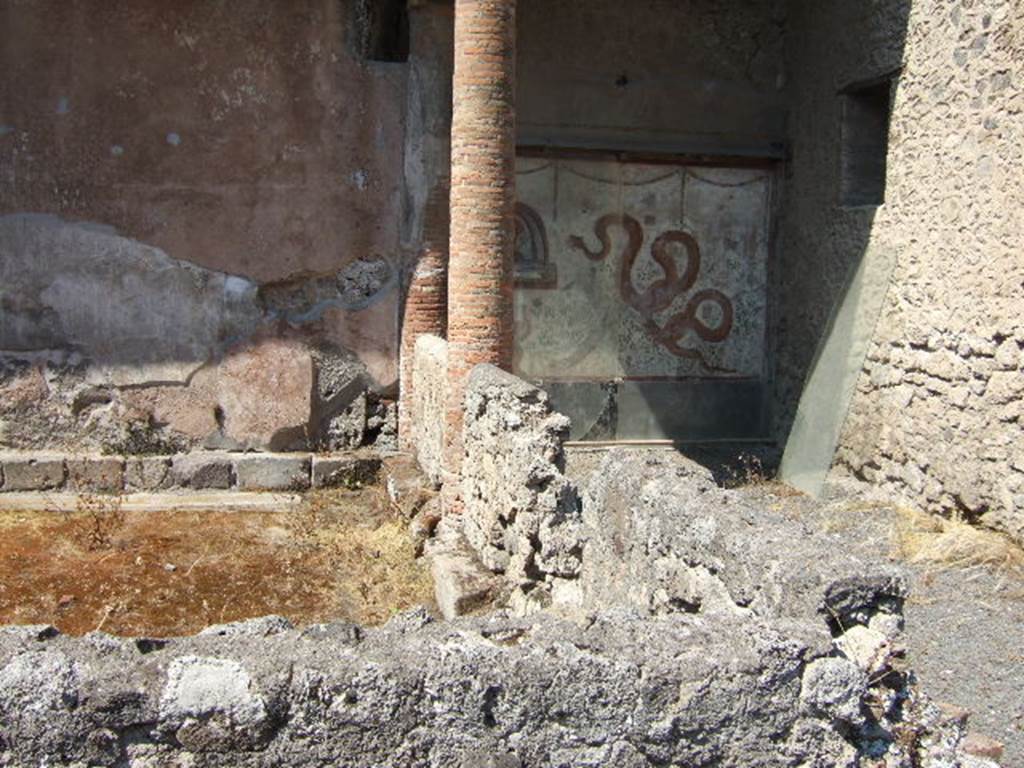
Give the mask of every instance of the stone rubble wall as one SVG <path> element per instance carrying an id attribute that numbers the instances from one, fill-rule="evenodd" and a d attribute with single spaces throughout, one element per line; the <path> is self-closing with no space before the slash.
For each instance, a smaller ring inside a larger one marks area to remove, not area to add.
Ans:
<path id="1" fill-rule="evenodd" d="M 681 612 L 751 616 L 799 623 L 827 636 L 829 621 L 863 620 L 862 614 L 885 604 L 895 613 L 906 594 L 906 580 L 900 569 L 882 562 L 865 562 L 845 553 L 840 540 L 794 521 L 754 500 L 744 490 L 721 490 L 708 470 L 672 452 L 627 448 L 612 449 L 586 478 L 567 478 L 564 449 L 569 420 L 552 410 L 547 395 L 537 387 L 490 365 L 479 365 L 471 373 L 467 390 L 462 479 L 463 512 L 442 529 L 453 539 L 459 539 L 481 573 L 478 587 L 496 593 L 492 577 L 501 581 L 500 599 L 522 614 L 552 606 L 568 611 L 605 609 L 612 605 L 650 615 Z"/>
<path id="2" fill-rule="evenodd" d="M 851 405 L 839 438 L 835 465 L 875 484 L 911 505 L 946 515 L 958 514 L 1002 531 L 1024 543 L 1024 366 L 1024 328 L 1022 324 L 1024 159 L 1019 149 L 1024 139 L 1024 9 L 1016 0 L 962 1 L 930 0 L 864 4 L 830 1 L 791 3 L 788 19 L 792 158 L 787 170 L 779 274 L 785 282 L 779 330 L 779 397 L 784 415 L 794 404 L 846 279 L 861 262 L 889 285 L 862 338 L 838 340 L 847 346 L 866 344 L 866 362 L 855 361 Z M 885 202 L 877 208 L 839 205 L 841 88 L 898 70 L 891 117 Z"/>
<path id="3" fill-rule="evenodd" d="M 410 415 L 412 420 L 410 431 L 416 457 L 421 468 L 435 485 L 443 483 L 443 464 L 445 413 L 447 393 L 447 345 L 444 339 L 430 335 L 422 335 L 416 342 L 412 379 L 414 384 Z"/>
<path id="4" fill-rule="evenodd" d="M 905 573 L 898 565 L 851 556 L 844 548 L 841 534 L 829 534 L 769 507 L 762 496 L 756 498 L 751 491 L 721 489 L 708 470 L 674 452 L 620 448 L 610 451 L 584 483 L 581 541 L 580 605 L 588 609 L 613 605 L 627 606 L 650 615 L 684 612 L 703 616 L 719 614 L 749 616 L 785 623 L 794 632 L 806 632 L 805 643 L 829 643 L 830 632 L 873 621 L 899 623 L 908 585 Z"/>
<path id="5" fill-rule="evenodd" d="M 1024 257 L 1024 154 L 1024 6 L 1011 0 L 947 3 L 934 0 L 912 4 L 907 44 L 892 117 L 888 202 L 874 223 L 876 233 L 899 253 L 891 287 L 862 372 L 837 455 L 838 462 L 864 478 L 931 511 L 963 515 L 1006 533 L 1024 545 Z"/>
<path id="6" fill-rule="evenodd" d="M 122 639 L 95 632 L 81 638 L 62 637 L 51 627 L 29 626 L 0 629 L 0 764 L 10 766 L 230 767 L 364 765 L 400 768 L 531 768 L 670 765 L 752 767 L 811 765 L 852 768 L 870 757 L 888 768 L 990 767 L 996 764 L 962 755 L 963 716 L 948 716 L 905 687 L 902 675 L 886 676 L 892 658 L 887 639 L 861 627 L 849 630 L 824 655 L 809 649 L 780 629 L 760 622 L 722 616 L 702 621 L 680 614 L 641 620 L 627 614 L 603 613 L 575 623 L 548 614 L 525 620 L 499 615 L 440 624 L 420 610 L 402 614 L 377 631 L 341 623 L 295 629 L 277 617 L 209 628 L 193 638 Z"/>
<path id="7" fill-rule="evenodd" d="M 437 623 L 422 608 L 398 616 L 378 630 L 341 623 L 295 629 L 278 617 L 210 628 L 192 638 L 121 639 L 95 632 L 80 638 L 61 637 L 52 627 L 0 628 L 0 765 L 256 767 L 343 764 L 436 768 L 699 765 L 767 767 L 792 765 L 991 768 L 996 764 L 963 753 L 966 714 L 946 713 L 914 689 L 904 656 L 901 617 L 907 582 L 899 568 L 843 554 L 841 535 L 823 535 L 738 493 L 718 490 L 708 472 L 677 456 L 625 449 L 612 451 L 578 488 L 564 473 L 566 423 L 537 388 L 486 364 L 473 370 L 468 386 L 462 514 L 442 520 L 430 556 L 456 574 L 450 584 L 484 574 L 511 608 Z M 478 613 L 489 607 L 468 592 L 450 595 L 449 605 Z M 455 557 L 447 539 L 455 536 L 467 557 Z M 65 459 L 57 465 L 66 472 L 80 460 Z"/>
<path id="8" fill-rule="evenodd" d="M 569 435 L 569 419 L 553 411 L 546 393 L 539 388 L 486 363 L 472 369 L 466 386 L 461 483 L 463 510 L 460 522 L 463 535 L 486 568 L 502 575 L 511 589 L 527 594 L 537 588 L 548 589 L 558 580 L 578 577 L 580 566 L 580 506 L 576 488 L 564 475 L 565 459 L 562 445 Z"/>
<path id="9" fill-rule="evenodd" d="M 358 487 L 377 481 L 382 464 L 381 457 L 371 453 L 317 454 L 294 452 L 282 454 L 264 453 L 197 452 L 164 456 L 107 456 L 28 452 L 0 452 L 0 493 L 63 491 L 102 494 L 119 494 L 186 490 L 293 491 L 341 486 Z"/>

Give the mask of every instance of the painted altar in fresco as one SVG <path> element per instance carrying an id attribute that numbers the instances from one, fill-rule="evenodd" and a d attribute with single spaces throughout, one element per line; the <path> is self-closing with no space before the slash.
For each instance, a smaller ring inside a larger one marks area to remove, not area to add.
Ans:
<path id="1" fill-rule="evenodd" d="M 515 335 L 517 373 L 543 383 L 557 403 L 573 417 L 575 438 L 606 439 L 650 438 L 695 439 L 755 438 L 765 417 L 760 399 L 767 370 L 768 269 L 773 169 L 695 166 L 669 162 L 645 163 L 606 159 L 524 156 L 517 160 Z"/>

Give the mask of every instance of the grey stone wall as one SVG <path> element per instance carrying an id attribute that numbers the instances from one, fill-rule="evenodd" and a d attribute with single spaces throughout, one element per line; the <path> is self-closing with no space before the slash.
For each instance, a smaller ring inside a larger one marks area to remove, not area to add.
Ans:
<path id="1" fill-rule="evenodd" d="M 368 452 L 355 452 L 342 454 L 207 452 L 197 452 L 183 454 L 134 456 L 65 454 L 50 452 L 0 452 L 0 494 L 65 490 L 76 493 L 123 494 L 185 490 L 292 491 L 341 486 L 352 488 L 376 482 L 383 462 L 379 456 Z"/>
<path id="2" fill-rule="evenodd" d="M 438 485 L 443 481 L 442 468 L 447 390 L 447 344 L 442 338 L 427 335 L 419 337 L 416 344 L 413 377 L 414 396 L 411 411 L 413 440 L 419 465 L 434 484 Z"/>
<path id="3" fill-rule="evenodd" d="M 900 569 L 844 554 L 837 538 L 803 525 L 753 499 L 751 492 L 718 488 L 710 471 L 674 452 L 624 448 L 612 450 L 583 478 L 567 478 L 564 448 L 569 420 L 552 410 L 547 395 L 537 387 L 490 365 L 479 365 L 472 371 L 467 389 L 462 478 L 462 514 L 445 522 L 446 533 L 457 531 L 482 570 L 501 577 L 500 600 L 522 614 L 553 606 L 570 612 L 618 607 L 647 614 L 690 613 L 757 617 L 794 622 L 808 631 L 807 643 L 828 641 L 828 626 L 833 619 L 844 626 L 865 621 L 866 614 L 882 610 L 898 614 L 907 589 Z"/>
<path id="4" fill-rule="evenodd" d="M 464 513 L 453 522 L 471 553 L 505 582 L 504 594 L 520 617 L 506 611 L 438 624 L 421 609 L 397 617 L 377 631 L 338 623 L 297 629 L 274 617 L 207 629 L 194 638 L 121 640 L 96 632 L 75 640 L 46 627 L 0 628 L 0 765 L 250 766 L 343 764 L 456 767 L 720 765 L 730 766 L 863 765 L 868 759 L 890 768 L 991 768 L 994 764 L 961 754 L 966 725 L 964 714 L 946 715 L 913 688 L 903 657 L 902 614 L 907 582 L 899 568 L 843 554 L 840 535 L 819 533 L 741 493 L 720 490 L 707 471 L 676 455 L 623 449 L 611 452 L 591 474 L 581 499 L 563 472 L 566 418 L 552 412 L 542 391 L 489 365 L 475 368 L 467 392 Z"/>
<path id="5" fill-rule="evenodd" d="M 517 598 L 525 594 L 533 603 L 549 601 L 551 590 L 566 579 L 578 577 L 580 565 L 580 506 L 576 488 L 564 475 L 565 459 L 562 446 L 569 433 L 569 419 L 553 411 L 545 391 L 491 365 L 479 365 L 472 370 L 466 389 L 462 468 L 460 485 L 463 508 L 460 522 L 463 535 L 486 568 L 502 575 Z"/>
<path id="6" fill-rule="evenodd" d="M 116 638 L 97 632 L 80 639 L 63 637 L 45 626 L 0 629 L 0 760 L 5 765 L 158 767 L 172 765 L 224 767 L 355 765 L 436 768 L 598 766 L 713 765 L 758 768 L 795 765 L 854 766 L 872 756 L 889 768 L 990 767 L 995 764 L 960 755 L 964 719 L 950 718 L 894 680 L 879 685 L 890 659 L 886 637 L 850 631 L 824 656 L 778 627 L 723 616 L 700 622 L 682 614 L 644 620 L 608 612 L 577 623 L 546 615 L 523 621 L 500 615 L 443 624 L 416 610 L 372 631 L 346 624 L 314 625 L 298 631 L 275 617 L 209 628 L 196 637 L 165 640 Z"/>
<path id="7" fill-rule="evenodd" d="M 784 434 L 801 388 L 818 368 L 851 366 L 850 376 L 832 376 L 832 393 L 803 393 L 837 409 L 838 464 L 915 505 L 945 514 L 960 513 L 1024 540 L 1024 460 L 1021 456 L 1024 328 L 1020 318 L 1024 270 L 1020 200 L 1024 199 L 1024 161 L 1020 152 L 1024 16 L 1018 3 L 1002 0 L 981 3 L 895 0 L 870 6 L 838 2 L 791 4 L 788 50 L 793 96 L 793 148 L 782 242 L 779 380 Z M 902 66 L 892 105 L 886 200 L 879 208 L 844 208 L 838 204 L 840 88 Z M 845 325 L 834 310 L 867 282 L 860 301 L 851 302 L 859 321 Z M 838 430 L 845 408 L 844 387 L 853 400 L 844 425 Z M 829 344 L 855 351 L 853 355 L 829 354 Z M 870 289 L 872 279 L 888 290 Z"/>
<path id="8" fill-rule="evenodd" d="M 275 617 L 210 628 L 189 639 L 121 639 L 95 632 L 79 639 L 62 637 L 51 627 L 0 628 L 0 764 L 70 766 L 314 766 L 328 764 L 454 767 L 721 765 L 725 766 L 862 765 L 869 759 L 888 768 L 991 768 L 994 764 L 962 754 L 965 715 L 946 715 L 913 688 L 903 657 L 902 616 L 907 580 L 896 566 L 859 560 L 841 550 L 841 536 L 817 532 L 749 495 L 717 489 L 709 472 L 674 454 L 621 449 L 609 453 L 586 481 L 582 497 L 564 473 L 567 419 L 552 411 L 543 391 L 487 364 L 473 369 L 467 391 L 462 515 L 443 521 L 437 538 L 456 534 L 478 568 L 486 568 L 513 609 L 438 624 L 422 609 L 402 614 L 377 631 L 340 623 L 296 629 Z M 4 460 L 4 480 L 110 467 L 67 461 L 22 465 Z M 271 470 L 267 456 L 243 456 L 225 469 L 240 482 Z M 213 477 L 226 468 L 187 457 L 171 463 L 170 474 Z M 282 477 L 297 469 L 317 479 L 321 456 L 296 468 L 296 457 L 282 457 Z M 479 611 L 487 606 L 453 593 L 448 606 Z M 455 550 L 434 553 L 435 567 Z"/>
<path id="9" fill-rule="evenodd" d="M 581 604 L 588 608 L 623 604 L 652 615 L 682 612 L 704 615 L 744 615 L 784 621 L 809 633 L 804 638 L 809 644 L 829 642 L 829 628 L 867 624 L 870 616 L 880 612 L 896 622 L 907 593 L 906 577 L 898 566 L 853 556 L 843 551 L 841 537 L 814 529 L 771 507 L 749 490 L 720 489 L 710 471 L 673 452 L 617 449 L 609 452 L 583 485 Z"/>

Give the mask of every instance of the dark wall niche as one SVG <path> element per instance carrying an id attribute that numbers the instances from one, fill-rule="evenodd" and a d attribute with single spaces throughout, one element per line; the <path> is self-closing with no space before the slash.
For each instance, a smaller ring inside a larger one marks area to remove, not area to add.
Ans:
<path id="1" fill-rule="evenodd" d="M 886 169 L 892 89 L 896 74 L 892 73 L 881 78 L 849 86 L 840 92 L 841 104 L 841 159 L 840 204 L 846 206 L 878 206 L 885 201 Z"/>
<path id="2" fill-rule="evenodd" d="M 353 5 L 354 11 L 355 46 L 357 52 L 364 60 L 383 62 L 407 62 L 409 53 L 409 38 L 408 5 L 407 0 L 357 0 Z"/>

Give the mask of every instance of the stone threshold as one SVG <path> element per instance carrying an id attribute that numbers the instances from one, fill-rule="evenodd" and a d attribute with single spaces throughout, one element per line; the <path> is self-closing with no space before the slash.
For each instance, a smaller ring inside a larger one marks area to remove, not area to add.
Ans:
<path id="1" fill-rule="evenodd" d="M 285 513 L 298 509 L 303 501 L 303 495 L 296 493 L 228 490 L 224 491 L 181 490 L 158 492 L 133 492 L 114 497 L 119 512 L 155 513 L 176 512 L 198 512 Z M 83 511 L 82 492 L 58 491 L 26 491 L 0 494 L 0 509 L 21 512 L 46 512 L 69 513 Z"/>
<path id="2" fill-rule="evenodd" d="M 382 464 L 381 455 L 370 452 L 319 454 L 305 452 L 271 453 L 194 452 L 168 456 L 117 456 L 21 451 L 0 453 L 0 494 L 53 491 L 76 493 L 129 494 L 185 490 L 200 491 L 303 491 L 312 488 L 357 488 L 378 481 Z"/>

